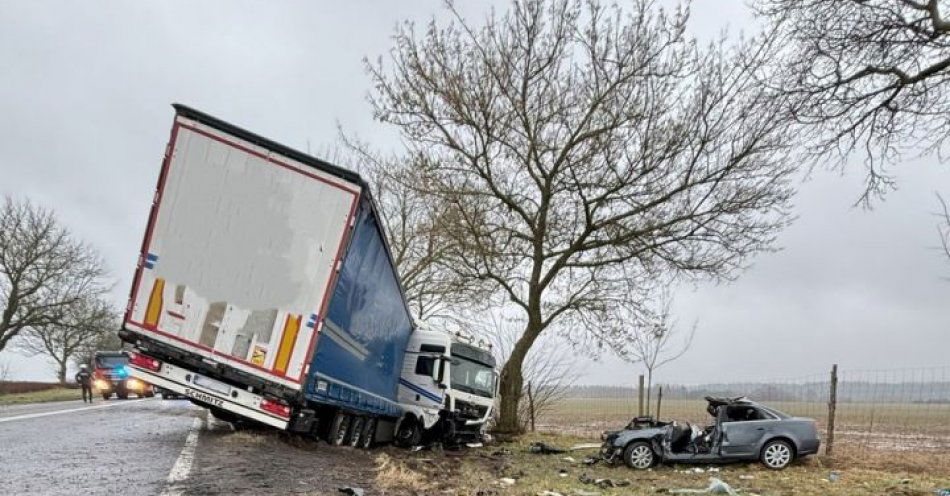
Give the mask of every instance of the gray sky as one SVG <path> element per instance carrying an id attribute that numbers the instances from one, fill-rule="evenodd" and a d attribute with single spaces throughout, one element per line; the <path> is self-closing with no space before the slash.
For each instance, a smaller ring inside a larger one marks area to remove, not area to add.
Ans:
<path id="1" fill-rule="evenodd" d="M 57 211 L 64 224 L 101 250 L 116 281 L 113 298 L 123 308 L 172 117 L 171 102 L 182 102 L 299 149 L 317 148 L 336 139 L 336 124 L 383 148 L 395 144 L 392 133 L 373 122 L 365 97 L 369 85 L 360 59 L 387 53 L 394 24 L 401 20 L 426 21 L 431 15 L 446 16 L 440 1 L 362 2 L 32 2 L 0 0 L 0 193 L 26 196 Z M 676 306 L 681 324 L 700 323 L 692 351 L 659 374 L 660 381 L 721 381 L 799 376 L 825 372 L 833 361 L 850 370 L 947 364 L 950 280 L 950 263 L 936 253 L 935 190 L 950 194 L 950 171 L 933 159 L 913 161 L 899 168 L 900 189 L 872 212 L 851 208 L 861 185 L 861 175 L 819 172 L 801 186 L 796 202 L 799 220 L 778 238 L 783 251 L 759 256 L 737 282 L 721 286 L 703 285 L 680 294 Z M 734 30 L 750 22 L 743 0 L 696 0 L 692 29 L 701 37 L 713 36 L 728 25 Z M 585 383 L 613 383 L 637 373 L 636 367 L 607 359 L 586 365 Z M 9 362 L 17 379 L 51 379 L 53 375 L 43 358 L 26 359 L 4 351 L 0 360 Z M 484 15 L 483 3 L 465 2 L 468 17 Z"/>

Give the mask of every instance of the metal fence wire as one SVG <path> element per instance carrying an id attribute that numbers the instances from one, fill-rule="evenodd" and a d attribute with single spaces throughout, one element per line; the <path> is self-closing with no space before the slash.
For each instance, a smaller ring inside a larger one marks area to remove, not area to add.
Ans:
<path id="1" fill-rule="evenodd" d="M 832 371 L 793 378 L 732 383 L 687 385 L 661 384 L 651 388 L 644 412 L 660 419 L 685 421 L 705 425 L 713 421 L 706 411 L 705 396 L 744 396 L 794 416 L 814 418 L 818 426 L 824 444 L 833 436 L 829 429 L 829 412 L 834 411 L 833 433 L 834 445 L 850 444 L 866 449 L 905 451 L 950 451 L 950 366 L 922 368 L 836 371 L 835 401 L 832 403 Z M 605 430 L 619 429 L 639 412 L 639 391 L 635 384 L 630 387 L 608 386 L 576 386 L 571 388 L 558 403 L 540 414 L 535 423 L 537 430 L 595 437 Z"/>

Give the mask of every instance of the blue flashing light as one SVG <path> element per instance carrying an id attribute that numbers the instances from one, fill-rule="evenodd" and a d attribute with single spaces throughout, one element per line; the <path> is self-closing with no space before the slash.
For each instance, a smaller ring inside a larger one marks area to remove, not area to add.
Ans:
<path id="1" fill-rule="evenodd" d="M 116 377 L 121 378 L 123 379 L 128 377 L 129 373 L 125 366 L 121 365 L 115 367 L 114 370 Z"/>

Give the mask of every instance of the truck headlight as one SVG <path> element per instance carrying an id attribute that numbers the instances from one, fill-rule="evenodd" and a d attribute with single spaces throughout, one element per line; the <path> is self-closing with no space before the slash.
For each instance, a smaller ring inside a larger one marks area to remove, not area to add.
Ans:
<path id="1" fill-rule="evenodd" d="M 109 389 L 109 384 L 106 380 L 98 379 L 94 381 L 94 383 L 95 387 L 100 390 L 105 390 Z"/>
<path id="2" fill-rule="evenodd" d="M 143 385 L 141 382 L 135 379 L 129 379 L 126 384 L 127 388 L 132 389 L 141 389 Z"/>

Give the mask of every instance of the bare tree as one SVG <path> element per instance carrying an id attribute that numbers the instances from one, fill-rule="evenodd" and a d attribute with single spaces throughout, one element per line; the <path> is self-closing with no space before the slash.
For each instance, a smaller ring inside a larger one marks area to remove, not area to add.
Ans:
<path id="1" fill-rule="evenodd" d="M 756 38 L 731 49 L 720 43 L 702 49 L 685 35 L 687 11 L 665 12 L 646 0 L 634 1 L 631 11 L 582 0 L 516 1 L 504 16 L 490 15 L 479 28 L 468 23 L 448 4 L 456 19 L 445 26 L 433 21 L 419 34 L 411 23 L 397 28 L 389 63 L 366 64 L 375 87 L 370 98 L 377 118 L 398 128 L 411 156 L 418 158 L 413 185 L 441 201 L 444 234 L 450 238 L 449 265 L 468 285 L 471 296 L 482 301 L 498 297 L 519 307 L 526 323 L 502 372 L 499 431 L 517 432 L 525 356 L 545 330 L 554 327 L 574 342 L 616 343 L 624 338 L 605 331 L 612 307 L 626 289 L 627 279 L 648 280 L 650 275 L 671 272 L 696 276 L 731 277 L 751 254 L 768 248 L 777 230 L 787 224 L 791 166 L 787 159 L 788 125 L 780 117 L 783 101 L 760 85 L 756 77 L 775 48 L 767 38 Z"/>
<path id="2" fill-rule="evenodd" d="M 697 327 L 695 323 L 686 334 L 681 332 L 671 314 L 672 299 L 667 291 L 658 300 L 659 308 L 651 309 L 638 302 L 624 307 L 618 312 L 615 326 L 629 326 L 629 340 L 627 346 L 621 349 L 619 353 L 626 360 L 641 364 L 647 371 L 646 414 L 650 415 L 652 386 L 655 372 L 661 367 L 679 358 L 689 350 Z"/>
<path id="3" fill-rule="evenodd" d="M 937 198 L 941 208 L 938 214 L 940 221 L 937 227 L 938 235 L 941 243 L 940 247 L 944 255 L 950 260 L 950 207 L 944 198 L 940 194 L 936 194 Z"/>
<path id="4" fill-rule="evenodd" d="M 529 383 L 532 389 L 534 414 L 537 419 L 551 413 L 567 397 L 570 390 L 582 375 L 579 359 L 568 344 L 558 340 L 556 334 L 546 334 L 539 339 L 526 356 L 523 365 L 524 384 L 522 394 L 527 394 Z M 524 318 L 505 316 L 504 309 L 497 310 L 479 313 L 480 325 L 476 325 L 482 335 L 487 336 L 492 343 L 492 349 L 498 363 L 503 366 L 510 356 L 524 328 Z M 525 401 L 519 405 L 518 419 L 522 430 L 526 430 L 531 418 L 529 406 Z"/>
<path id="5" fill-rule="evenodd" d="M 412 178 L 410 172 L 415 165 L 412 157 L 407 158 L 381 155 L 367 144 L 341 133 L 341 146 L 329 148 L 325 154 L 334 162 L 357 171 L 369 182 L 385 229 L 399 277 L 411 309 L 417 318 L 424 321 L 449 319 L 454 315 L 450 307 L 461 299 L 463 282 L 453 272 L 445 267 L 450 240 L 441 230 L 443 210 L 438 204 L 411 185 Z"/>
<path id="6" fill-rule="evenodd" d="M 941 152 L 950 133 L 950 20 L 945 16 L 950 4 L 944 0 L 758 0 L 758 11 L 772 20 L 772 28 L 788 39 L 786 57 L 776 57 L 777 69 L 772 78 L 776 87 L 793 98 L 792 113 L 805 127 L 812 151 L 822 156 L 837 155 L 842 160 L 856 150 L 864 152 L 868 171 L 867 186 L 862 198 L 865 203 L 893 187 L 893 178 L 887 169 L 907 146 L 922 146 L 925 152 Z"/>
<path id="7" fill-rule="evenodd" d="M 6 196 L 0 209 L 0 313 L 0 350 L 4 349 L 11 340 L 26 329 L 43 327 L 57 322 L 69 308 L 84 298 L 99 295 L 105 291 L 102 281 L 104 271 L 100 257 L 91 247 L 74 239 L 66 228 L 60 225 L 52 212 L 37 206 L 26 200 L 18 201 Z"/>
<path id="8" fill-rule="evenodd" d="M 60 317 L 51 322 L 28 328 L 20 337 L 16 343 L 17 348 L 31 355 L 45 355 L 54 362 L 57 379 L 61 384 L 65 384 L 67 371 L 69 363 L 76 361 L 80 354 L 104 335 L 117 329 L 118 323 L 117 315 L 109 304 L 98 298 L 85 298 L 67 307 Z"/>

